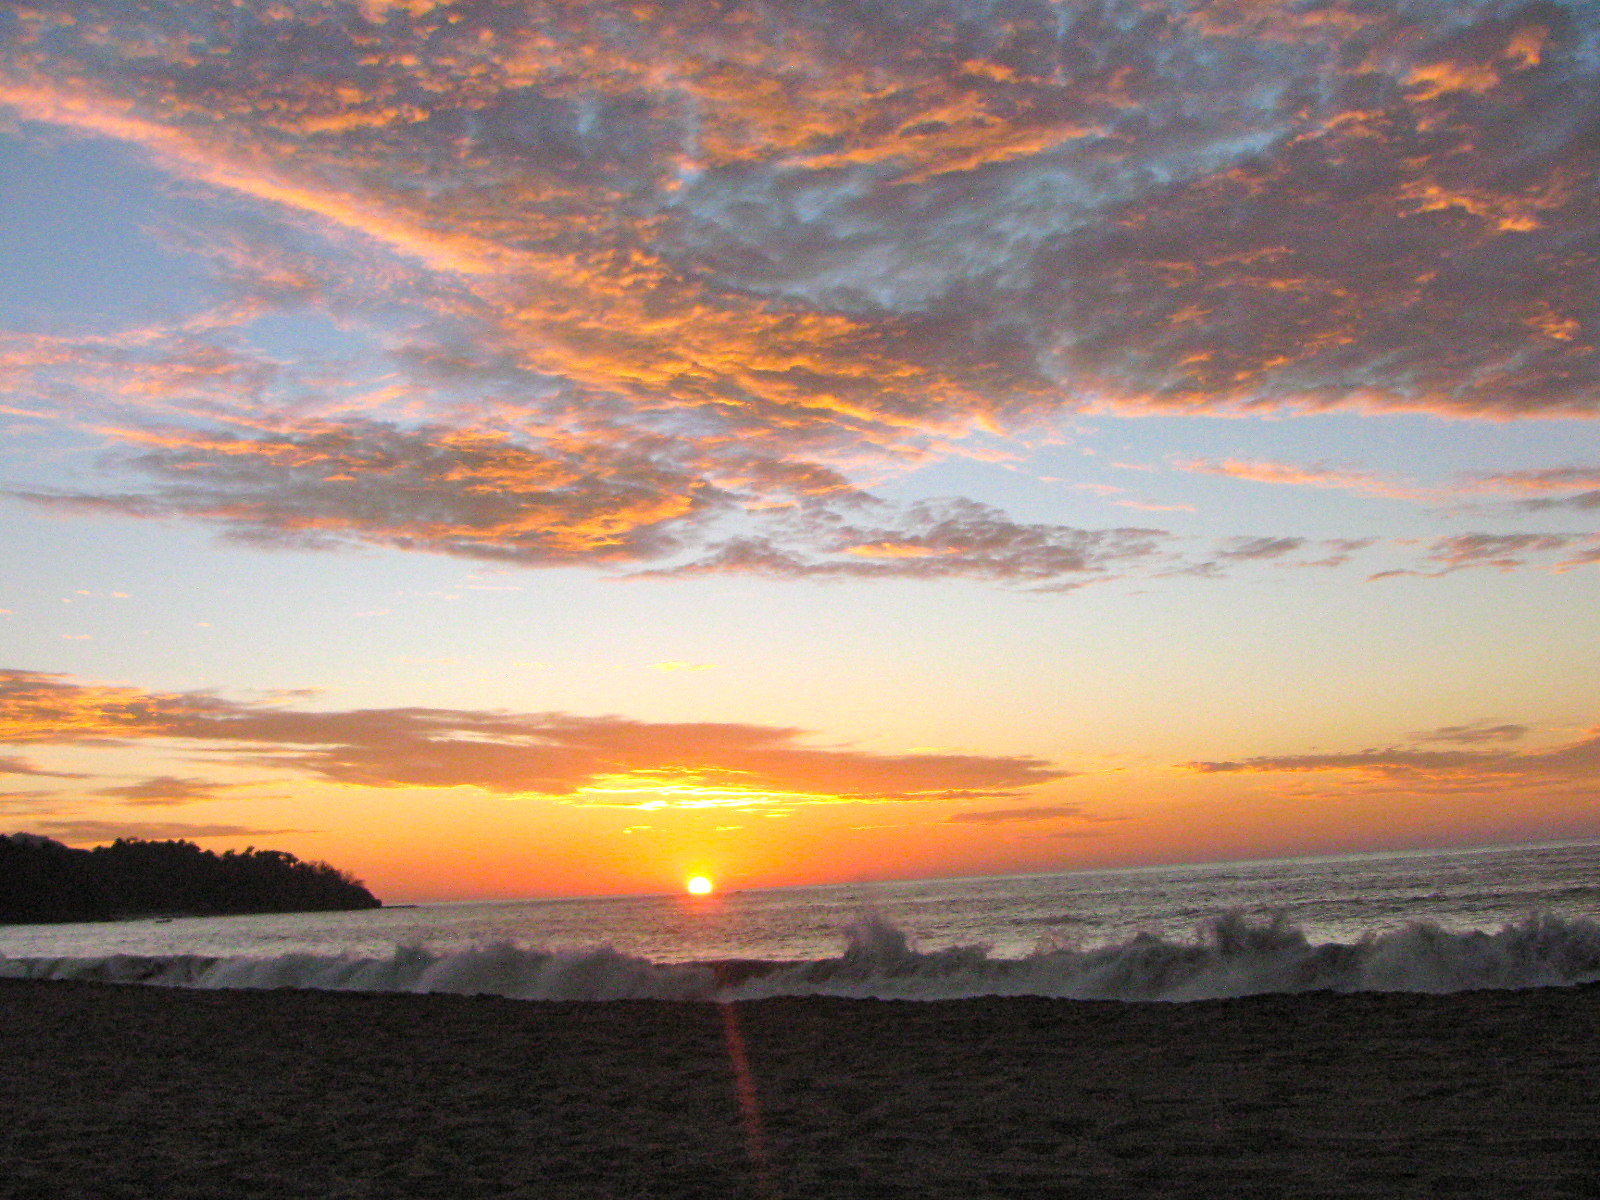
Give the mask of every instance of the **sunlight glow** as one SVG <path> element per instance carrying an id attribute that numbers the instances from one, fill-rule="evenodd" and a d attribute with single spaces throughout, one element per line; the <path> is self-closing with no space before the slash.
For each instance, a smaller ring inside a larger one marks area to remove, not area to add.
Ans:
<path id="1" fill-rule="evenodd" d="M 644 810 L 734 808 L 747 810 L 775 804 L 835 804 L 849 802 L 846 798 L 833 794 L 761 789 L 718 782 L 706 778 L 702 771 L 668 769 L 657 771 L 641 771 L 601 774 L 577 791 L 570 802 L 589 807 L 623 807 Z"/>
<path id="2" fill-rule="evenodd" d="M 698 875 L 687 879 L 686 888 L 689 894 L 700 896 L 710 895 L 714 889 L 713 881 L 707 877 Z"/>

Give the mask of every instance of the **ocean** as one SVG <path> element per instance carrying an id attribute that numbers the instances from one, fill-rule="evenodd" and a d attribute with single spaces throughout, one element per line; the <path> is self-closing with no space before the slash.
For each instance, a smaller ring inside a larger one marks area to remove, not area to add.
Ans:
<path id="1" fill-rule="evenodd" d="M 1600 980 L 1600 841 L 1540 845 L 1009 876 L 751 890 L 703 897 L 644 896 L 396 906 L 360 912 L 161 919 L 66 925 L 0 926 L 0 977 L 81 978 L 186 986 L 479 993 L 535 1000 L 738 999 L 800 994 L 919 1000 L 1013 994 L 1128 1001 L 1174 1001 L 1314 990 L 1447 991 L 1570 985 Z"/>

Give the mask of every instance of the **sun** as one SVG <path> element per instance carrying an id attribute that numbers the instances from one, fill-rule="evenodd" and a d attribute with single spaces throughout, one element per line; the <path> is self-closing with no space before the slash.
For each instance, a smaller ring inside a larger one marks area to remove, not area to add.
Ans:
<path id="1" fill-rule="evenodd" d="M 710 895 L 714 889 L 714 882 L 709 878 L 702 875 L 697 875 L 689 878 L 686 882 L 686 889 L 689 894 L 699 896 Z"/>

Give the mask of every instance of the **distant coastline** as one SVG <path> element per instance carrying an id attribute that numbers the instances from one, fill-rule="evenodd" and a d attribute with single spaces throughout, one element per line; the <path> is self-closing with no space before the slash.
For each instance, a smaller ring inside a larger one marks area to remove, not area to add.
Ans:
<path id="1" fill-rule="evenodd" d="M 120 839 L 109 845 L 82 851 L 38 834 L 0 835 L 0 925 L 103 921 L 131 918 L 357 910 L 381 907 L 381 901 L 349 873 L 322 862 L 306 862 L 285 851 L 248 849 L 217 854 L 189 842 Z"/>

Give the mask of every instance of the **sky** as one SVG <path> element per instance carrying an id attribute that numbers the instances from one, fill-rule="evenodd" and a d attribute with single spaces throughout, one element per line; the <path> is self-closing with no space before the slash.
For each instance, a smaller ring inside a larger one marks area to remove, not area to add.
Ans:
<path id="1" fill-rule="evenodd" d="M 350 869 L 389 902 L 670 891 L 700 873 L 726 889 L 1600 837 L 1600 441 L 1600 8 L 1541 0 L 967 0 L 561 3 L 532 0 L 24 0 L 0 10 L 0 823 L 87 846 L 126 836 L 274 847 Z"/>

